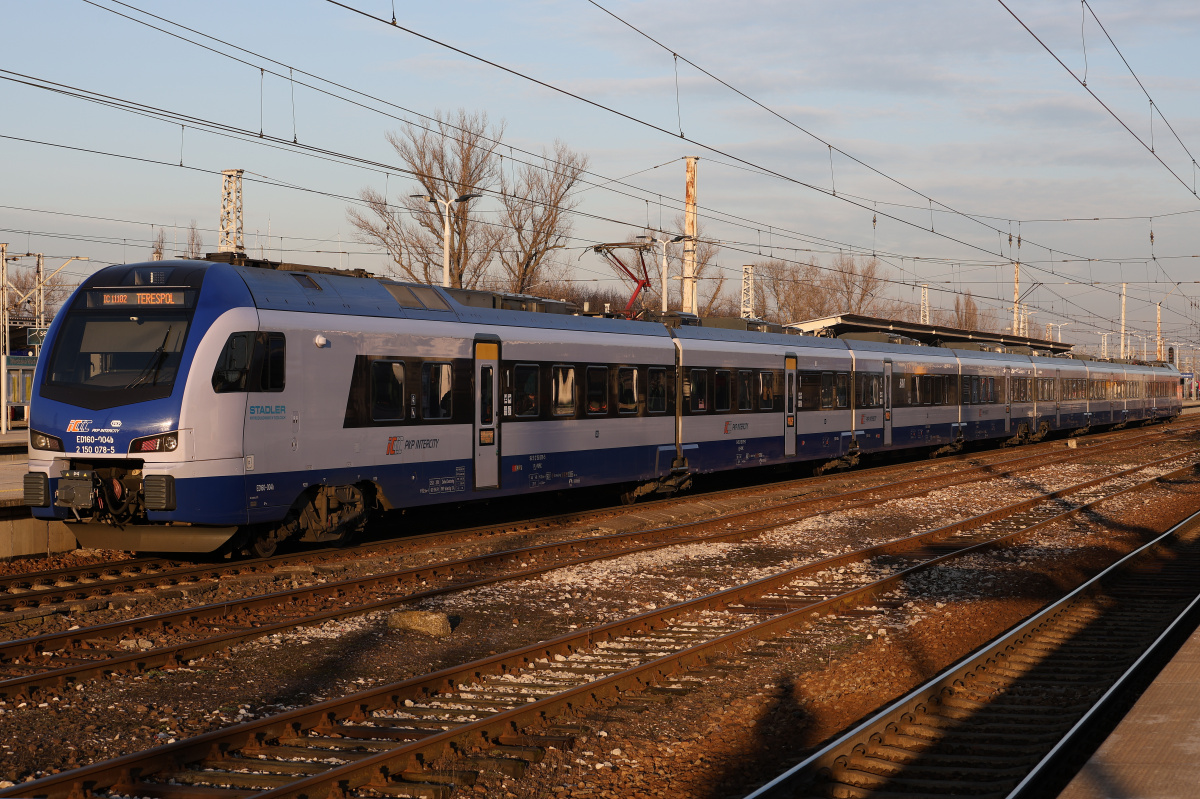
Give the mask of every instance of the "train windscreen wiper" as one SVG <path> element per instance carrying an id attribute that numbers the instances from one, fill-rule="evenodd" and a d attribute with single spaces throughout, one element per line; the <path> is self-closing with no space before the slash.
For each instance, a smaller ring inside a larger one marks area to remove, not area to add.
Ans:
<path id="1" fill-rule="evenodd" d="M 156 385 L 159 372 L 167 356 L 166 347 L 173 325 L 168 325 L 165 335 L 161 344 L 153 353 L 150 360 L 134 381 L 123 388 L 128 389 L 135 387 L 145 382 L 147 378 L 152 378 L 151 385 Z"/>

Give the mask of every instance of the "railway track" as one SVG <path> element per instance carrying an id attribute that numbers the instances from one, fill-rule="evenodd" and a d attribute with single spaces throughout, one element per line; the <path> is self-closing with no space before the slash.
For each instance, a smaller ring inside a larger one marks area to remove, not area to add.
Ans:
<path id="1" fill-rule="evenodd" d="M 831 504 L 840 510 L 877 505 L 896 499 L 919 496 L 933 489 L 916 478 L 888 484 L 899 491 L 881 491 L 881 487 L 857 490 L 845 494 L 712 518 L 708 521 L 520 548 L 418 567 L 228 601 L 0 643 L 0 698 L 19 698 L 115 672 L 177 667 L 185 662 L 241 642 L 304 626 L 385 610 L 439 595 L 509 580 L 528 579 L 555 569 L 684 544 L 752 539 L 772 529 L 822 512 L 820 506 Z M 1060 490 L 1049 492 L 923 535 L 918 540 L 935 540 L 1010 516 L 1055 509 L 1066 498 L 1147 468 L 1140 466 Z M 1009 477 L 1022 471 L 1016 467 L 996 472 L 990 467 L 975 467 L 957 476 L 957 484 L 987 477 Z M 1074 451 L 1037 459 L 1037 469 L 1095 453 Z M 867 551 L 873 557 L 913 546 L 909 538 L 896 543 L 886 543 Z M 1170 455 L 1163 463 L 1192 453 Z"/>
<path id="2" fill-rule="evenodd" d="M 602 514 L 559 514 L 516 523 L 491 525 L 377 541 L 336 550 L 321 550 L 227 563 L 187 564 L 176 559 L 144 558 L 0 577 L 0 613 L 14 613 L 54 605 L 70 611 L 70 604 L 163 588 L 183 589 L 232 577 L 273 577 L 291 567 L 311 567 L 315 564 L 353 560 L 365 554 L 397 556 L 436 545 L 443 547 L 564 526 L 586 520 L 594 523 Z M 838 492 L 839 485 L 847 481 L 846 474 L 790 481 L 759 490 L 785 493 L 795 485 L 808 491 L 802 500 L 776 503 L 779 510 L 794 512 L 806 506 L 850 501 L 877 491 L 893 491 L 925 482 L 931 483 L 930 489 L 952 485 L 964 479 L 980 479 L 1008 474 L 1018 465 L 1077 458 L 1108 449 L 1131 446 L 1200 428 L 1200 421 L 1189 425 L 1157 428 L 1131 436 L 1111 433 L 1071 453 L 1036 451 L 992 462 L 972 463 L 970 456 L 955 456 L 968 461 L 966 467 L 945 469 L 950 462 L 944 461 L 914 477 Z M 856 482 L 913 471 L 908 463 L 855 473 Z M 644 511 L 664 510 L 676 504 L 696 501 L 695 497 L 656 500 L 640 508 Z M 714 502 L 726 496 L 745 496 L 746 491 L 732 489 L 705 494 L 705 501 Z M 746 516 L 740 513 L 721 516 L 719 521 L 728 522 Z"/>
<path id="3" fill-rule="evenodd" d="M 1194 618 L 1200 595 L 1194 576 L 1200 567 L 1200 517 L 1199 513 L 1129 555 L 1004 636 L 926 683 L 753 793 L 752 799 L 803 797 L 862 799 L 924 795 L 962 795 L 1015 798 L 1030 795 L 1046 780 L 1062 780 L 1062 765 L 1071 759 L 1072 749 L 1098 723 L 1103 711 L 1173 639 L 1171 634 Z"/>
<path id="4" fill-rule="evenodd" d="M 773 638 L 779 644 L 798 643 L 821 616 L 836 615 L 869 601 L 876 605 L 902 602 L 904 580 L 970 555 L 1015 546 L 1030 535 L 1122 495 L 1193 476 L 1192 451 L 1187 465 L 1145 480 L 1135 473 L 1164 463 L 1156 461 L 904 539 L 794 568 L 685 602 L 421 676 L 29 782 L 0 793 L 4 796 L 82 797 L 87 792 L 186 799 L 260 795 L 272 799 L 341 797 L 354 793 L 391 796 L 444 797 L 485 770 L 517 776 L 549 747 L 567 748 L 580 727 L 555 721 L 616 700 L 650 705 L 664 697 L 689 691 L 713 674 L 706 661 L 754 639 Z M 856 559 L 888 573 L 864 584 L 841 585 L 838 567 Z M 1063 505 L 1069 495 L 1080 501 Z"/>

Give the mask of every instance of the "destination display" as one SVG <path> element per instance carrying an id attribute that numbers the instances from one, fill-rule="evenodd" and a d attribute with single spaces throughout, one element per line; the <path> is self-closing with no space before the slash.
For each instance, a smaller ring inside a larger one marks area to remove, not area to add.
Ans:
<path id="1" fill-rule="evenodd" d="M 190 307 L 190 292 L 180 289 L 134 290 L 102 289 L 89 291 L 87 304 L 88 308 L 120 308 L 165 306 L 166 307 Z"/>

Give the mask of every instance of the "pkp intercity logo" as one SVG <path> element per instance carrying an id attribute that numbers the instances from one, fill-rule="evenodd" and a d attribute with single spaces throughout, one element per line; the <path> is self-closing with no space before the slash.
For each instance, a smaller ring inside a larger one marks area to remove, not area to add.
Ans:
<path id="1" fill-rule="evenodd" d="M 90 431 L 92 420 L 88 419 L 86 420 L 70 420 L 66 432 L 73 433 L 86 433 Z"/>

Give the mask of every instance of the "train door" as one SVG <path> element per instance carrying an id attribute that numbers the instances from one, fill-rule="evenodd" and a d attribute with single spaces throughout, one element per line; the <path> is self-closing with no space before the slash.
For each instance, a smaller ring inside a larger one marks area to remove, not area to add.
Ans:
<path id="1" fill-rule="evenodd" d="M 796 457 L 796 447 L 797 428 L 796 421 L 796 400 L 798 384 L 797 357 L 789 355 L 785 357 L 785 383 L 786 387 L 785 412 L 785 428 L 784 433 L 785 457 Z"/>
<path id="2" fill-rule="evenodd" d="M 1053 382 L 1055 417 L 1055 429 L 1061 428 L 1061 418 L 1062 388 L 1060 378 L 1060 370 L 1055 369 Z"/>
<path id="3" fill-rule="evenodd" d="M 1004 430 L 1007 434 L 1011 432 L 1011 421 L 1012 417 L 1011 410 L 1013 395 L 1013 379 L 1011 367 L 1004 367 L 1004 389 L 1005 394 L 1004 399 L 1005 407 Z"/>
<path id="4" fill-rule="evenodd" d="M 476 341 L 475 342 L 474 385 L 475 400 L 474 427 L 474 469 L 476 489 L 499 488 L 500 432 L 498 398 L 500 393 L 497 387 L 499 372 L 499 341 Z"/>
<path id="5" fill-rule="evenodd" d="M 892 421 L 892 414 L 893 362 L 889 359 L 885 359 L 883 367 L 884 373 L 883 379 L 884 383 L 883 398 L 883 446 L 888 447 L 892 445 L 893 434 Z"/>

